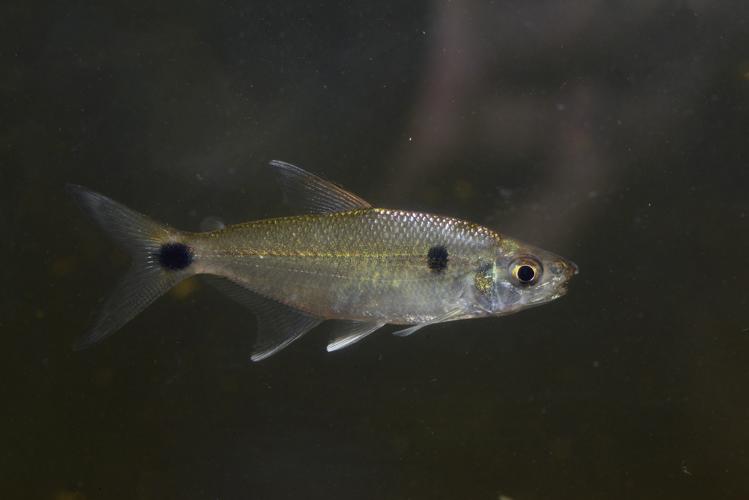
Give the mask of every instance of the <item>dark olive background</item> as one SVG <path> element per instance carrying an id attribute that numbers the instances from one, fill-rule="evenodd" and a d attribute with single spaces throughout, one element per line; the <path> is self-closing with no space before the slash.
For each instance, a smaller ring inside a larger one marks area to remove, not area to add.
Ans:
<path id="1" fill-rule="evenodd" d="M 0 215 L 3 267 L 0 332 L 4 341 L 0 382 L 0 496 L 4 498 L 80 499 L 353 498 L 362 499 L 749 498 L 749 272 L 749 4 L 695 0 L 632 1 L 238 2 L 31 2 L 9 0 L 0 14 Z M 127 266 L 127 257 L 65 197 L 64 182 L 81 183 L 179 228 L 197 229 L 203 216 L 218 216 L 233 222 L 288 213 L 264 165 L 273 158 L 294 162 L 344 185 L 377 205 L 437 212 L 470 219 L 570 258 L 582 268 L 565 299 L 514 316 L 437 325 L 404 340 L 390 335 L 391 327 L 344 351 L 327 355 L 324 326 L 264 363 L 248 362 L 255 330 L 253 315 L 195 280 L 166 295 L 105 343 L 73 353 L 71 343 L 92 323 L 94 311 Z"/>

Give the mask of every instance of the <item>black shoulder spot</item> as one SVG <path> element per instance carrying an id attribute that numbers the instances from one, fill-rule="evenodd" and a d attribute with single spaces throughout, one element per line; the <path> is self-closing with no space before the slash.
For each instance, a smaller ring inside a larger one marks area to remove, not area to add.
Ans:
<path id="1" fill-rule="evenodd" d="M 439 245 L 438 246 L 434 246 L 429 249 L 427 257 L 427 263 L 428 267 L 434 271 L 438 272 L 443 270 L 447 267 L 448 261 L 448 252 L 445 246 Z"/>
<path id="2" fill-rule="evenodd" d="M 192 263 L 194 255 L 192 249 L 187 245 L 183 243 L 173 242 L 162 244 L 159 249 L 156 256 L 162 268 L 173 271 L 185 269 Z"/>

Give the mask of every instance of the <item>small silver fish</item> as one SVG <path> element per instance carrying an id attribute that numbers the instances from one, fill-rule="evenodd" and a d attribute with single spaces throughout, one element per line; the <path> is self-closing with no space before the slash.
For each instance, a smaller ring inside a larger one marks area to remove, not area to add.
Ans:
<path id="1" fill-rule="evenodd" d="M 183 232 L 156 222 L 104 196 L 75 185 L 67 187 L 87 212 L 133 255 L 131 268 L 102 309 L 94 328 L 75 345 L 81 349 L 112 334 L 170 288 L 192 275 L 205 275 L 215 286 L 251 309 L 258 319 L 258 333 L 251 360 L 257 361 L 273 355 L 325 320 L 336 320 L 328 351 L 339 350 L 356 342 L 387 324 L 413 325 L 393 333 L 405 337 L 430 324 L 470 318 L 505 315 L 548 302 L 564 295 L 568 281 L 578 270 L 573 263 L 551 253 L 524 244 L 479 225 L 449 217 L 409 211 L 374 208 L 358 196 L 286 162 L 272 161 L 270 165 L 278 176 L 287 199 L 298 202 L 306 215 L 268 219 L 228 226 L 212 223 L 215 230 L 199 233 Z"/>

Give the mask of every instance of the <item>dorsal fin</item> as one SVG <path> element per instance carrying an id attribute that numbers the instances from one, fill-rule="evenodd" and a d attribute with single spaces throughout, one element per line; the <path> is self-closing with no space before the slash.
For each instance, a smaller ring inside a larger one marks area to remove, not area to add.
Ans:
<path id="1" fill-rule="evenodd" d="M 278 176 L 284 196 L 286 202 L 308 213 L 328 213 L 352 210 L 362 208 L 371 208 L 370 204 L 356 195 L 332 183 L 291 164 L 276 160 L 272 160 L 270 165 Z"/>

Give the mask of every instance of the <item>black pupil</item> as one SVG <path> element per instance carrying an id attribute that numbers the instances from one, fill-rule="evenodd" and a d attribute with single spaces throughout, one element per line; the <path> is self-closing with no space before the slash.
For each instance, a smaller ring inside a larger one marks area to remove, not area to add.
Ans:
<path id="1" fill-rule="evenodd" d="M 531 266 L 527 265 L 523 265 L 518 268 L 517 275 L 518 279 L 523 282 L 528 282 L 532 281 L 535 275 L 535 272 Z"/>

